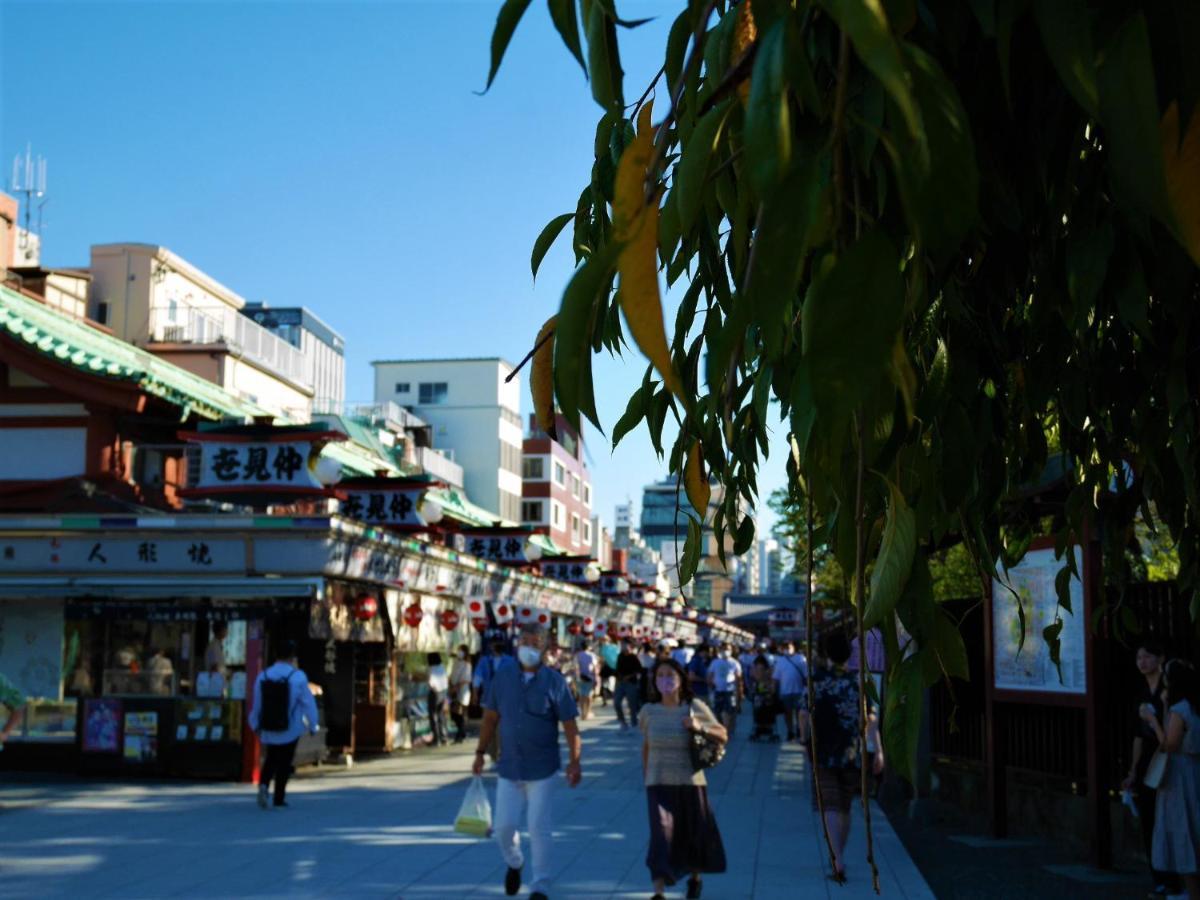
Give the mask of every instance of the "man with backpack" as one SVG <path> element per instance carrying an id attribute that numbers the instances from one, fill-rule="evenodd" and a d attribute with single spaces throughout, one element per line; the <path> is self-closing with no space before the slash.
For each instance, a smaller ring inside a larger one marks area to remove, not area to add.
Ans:
<path id="1" fill-rule="evenodd" d="M 319 731 L 318 711 L 305 674 L 297 665 L 297 647 L 295 641 L 287 640 L 280 645 L 274 664 L 259 674 L 254 685 L 252 706 L 249 715 L 250 726 L 265 747 L 265 759 L 261 767 L 258 794 L 258 805 L 265 810 L 268 806 L 269 785 L 274 781 L 274 807 L 286 807 L 285 791 L 298 741 L 307 728 L 314 735 Z"/>

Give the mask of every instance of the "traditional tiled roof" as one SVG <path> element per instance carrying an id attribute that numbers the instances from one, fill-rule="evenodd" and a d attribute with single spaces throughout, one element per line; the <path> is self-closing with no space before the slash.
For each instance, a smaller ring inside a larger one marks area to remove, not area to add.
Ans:
<path id="1" fill-rule="evenodd" d="M 243 421 L 268 412 L 208 381 L 133 345 L 105 333 L 84 322 L 65 315 L 4 285 L 0 285 L 0 329 L 42 354 L 90 375 L 134 383 L 145 393 L 156 396 L 206 419 Z"/>

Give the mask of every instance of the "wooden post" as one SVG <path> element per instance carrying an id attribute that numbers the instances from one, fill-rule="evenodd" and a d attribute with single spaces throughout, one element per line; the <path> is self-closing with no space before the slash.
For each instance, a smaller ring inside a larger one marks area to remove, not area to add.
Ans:
<path id="1" fill-rule="evenodd" d="M 1085 646 L 1087 678 L 1085 741 L 1087 745 L 1088 811 L 1091 826 L 1090 853 L 1092 865 L 1101 869 L 1111 868 L 1112 860 L 1110 810 L 1108 787 L 1110 771 L 1107 734 L 1109 697 L 1107 671 L 1102 654 L 1108 631 L 1107 616 L 1098 621 L 1094 633 L 1090 628 Z M 1100 552 L 1096 541 L 1088 540 L 1086 533 L 1083 547 L 1085 584 L 1084 593 L 1086 621 L 1091 626 L 1093 613 L 1102 601 L 1099 593 L 1102 589 Z"/>

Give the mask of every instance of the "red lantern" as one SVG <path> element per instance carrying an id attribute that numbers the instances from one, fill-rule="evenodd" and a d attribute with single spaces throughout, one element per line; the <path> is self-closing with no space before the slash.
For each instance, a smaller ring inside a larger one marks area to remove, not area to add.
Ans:
<path id="1" fill-rule="evenodd" d="M 440 622 L 443 629 L 449 631 L 453 631 L 458 626 L 460 619 L 459 615 L 455 610 L 446 609 L 440 615 Z"/>
<path id="2" fill-rule="evenodd" d="M 579 623 L 575 622 L 572 622 L 567 625 L 567 630 L 569 634 L 573 635 L 577 635 L 581 631 Z"/>
<path id="3" fill-rule="evenodd" d="M 360 621 L 368 621 L 372 619 L 377 615 L 378 609 L 378 602 L 374 597 L 367 595 L 360 595 L 355 601 L 353 611 L 354 618 Z"/>
<path id="4" fill-rule="evenodd" d="M 403 617 L 406 625 L 413 628 L 419 627 L 424 615 L 423 610 L 419 603 L 413 603 L 404 610 Z"/>
<path id="5" fill-rule="evenodd" d="M 589 633 L 594 631 L 595 624 L 593 619 L 590 617 L 584 617 L 582 621 L 582 628 L 585 633 Z"/>
<path id="6" fill-rule="evenodd" d="M 471 623 L 477 632 L 482 633 L 488 628 L 487 620 L 483 618 L 472 618 Z"/>

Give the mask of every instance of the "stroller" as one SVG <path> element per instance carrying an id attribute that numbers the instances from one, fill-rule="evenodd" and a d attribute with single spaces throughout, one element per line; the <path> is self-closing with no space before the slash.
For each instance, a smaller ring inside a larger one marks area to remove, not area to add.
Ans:
<path id="1" fill-rule="evenodd" d="M 780 713 L 780 705 L 774 693 L 773 687 L 770 683 L 764 684 L 755 685 L 752 696 L 752 705 L 754 729 L 750 736 L 750 741 L 778 743 L 780 739 L 775 727 L 776 719 Z"/>

